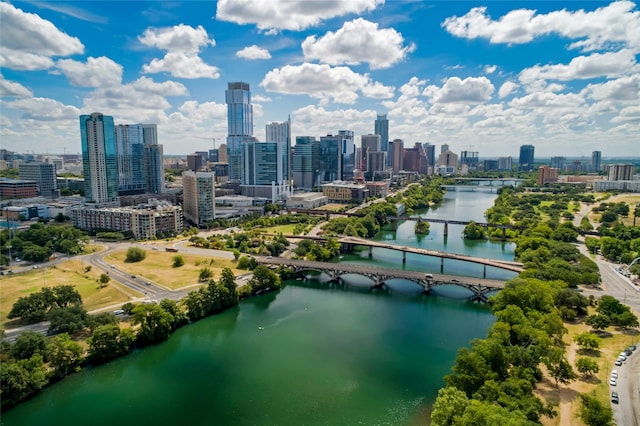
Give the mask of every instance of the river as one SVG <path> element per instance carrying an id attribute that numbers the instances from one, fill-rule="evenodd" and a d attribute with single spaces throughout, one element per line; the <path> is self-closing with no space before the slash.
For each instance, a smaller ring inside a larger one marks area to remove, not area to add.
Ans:
<path id="1" fill-rule="evenodd" d="M 366 280 L 352 279 L 344 286 L 332 286 L 321 280 L 289 281 L 281 291 L 243 301 L 238 307 L 177 330 L 166 343 L 144 349 L 100 367 L 87 369 L 47 388 L 37 396 L 2 415 L 2 425 L 51 425 L 84 424 L 112 426 L 116 424 L 317 425 L 423 425 L 438 389 L 444 385 L 443 376 L 449 372 L 458 349 L 477 337 L 483 337 L 494 320 L 487 306 L 454 298 L 465 295 L 454 289 L 431 296 L 421 295 L 415 285 L 405 282 L 392 283 L 390 292 L 369 290 Z M 513 259 L 513 245 L 483 242 L 466 244 L 451 226 L 446 243 L 436 225 L 431 226 L 431 234 L 420 240 L 413 235 L 413 221 L 399 226 L 396 236 L 399 243 L 505 259 Z M 495 193 L 448 192 L 443 205 L 426 213 L 450 218 L 482 220 L 482 212 L 492 205 Z M 401 267 L 391 251 L 374 251 L 373 260 L 363 253 L 346 256 L 342 261 L 389 263 Z M 408 258 L 406 268 L 432 267 L 438 271 L 440 263 Z M 473 275 L 478 272 L 472 268 L 458 272 L 462 275 Z M 377 238 L 390 240 L 390 234 L 384 231 Z"/>

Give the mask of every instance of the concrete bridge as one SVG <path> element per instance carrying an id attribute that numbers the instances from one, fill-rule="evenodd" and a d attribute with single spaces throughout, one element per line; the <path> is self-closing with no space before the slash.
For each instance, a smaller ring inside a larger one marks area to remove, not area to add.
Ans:
<path id="1" fill-rule="evenodd" d="M 490 292 L 505 288 L 504 281 L 448 275 L 426 274 L 421 272 L 381 268 L 341 263 L 334 263 L 298 260 L 279 258 L 255 257 L 257 262 L 266 265 L 281 265 L 291 268 L 296 274 L 302 274 L 306 271 L 315 271 L 328 275 L 331 281 L 340 282 L 345 275 L 354 274 L 367 277 L 372 281 L 374 287 L 384 287 L 386 282 L 393 279 L 402 279 L 411 281 L 422 287 L 428 295 L 434 287 L 441 285 L 453 285 L 465 288 L 472 293 L 471 300 L 486 301 Z"/>
<path id="2" fill-rule="evenodd" d="M 342 236 L 336 238 L 341 245 L 342 251 L 352 251 L 354 247 L 358 245 L 369 247 L 369 258 L 373 255 L 372 250 L 374 247 L 399 251 L 403 252 L 403 263 L 406 263 L 406 253 L 413 253 L 441 258 L 440 271 L 444 271 L 444 260 L 449 259 L 470 262 L 483 265 L 483 277 L 486 277 L 486 267 L 488 266 L 519 273 L 523 271 L 523 264 L 519 262 L 482 258 L 465 255 L 446 252 L 385 243 L 363 239 L 358 237 Z M 319 241 L 325 241 L 326 237 L 301 236 L 291 235 L 282 235 L 288 239 L 309 239 Z"/>

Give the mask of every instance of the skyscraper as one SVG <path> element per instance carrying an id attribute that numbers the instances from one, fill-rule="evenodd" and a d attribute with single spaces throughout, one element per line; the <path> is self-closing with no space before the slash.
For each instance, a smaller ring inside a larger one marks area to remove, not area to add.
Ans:
<path id="1" fill-rule="evenodd" d="M 214 173 L 186 171 L 182 173 L 183 181 L 184 218 L 199 226 L 204 226 L 209 222 L 215 219 L 215 177 Z"/>
<path id="2" fill-rule="evenodd" d="M 362 170 L 366 170 L 367 164 L 367 154 L 369 151 L 374 152 L 380 151 L 381 141 L 381 135 L 370 135 L 362 135 L 361 138 L 362 160 L 362 163 L 359 168 Z"/>
<path id="3" fill-rule="evenodd" d="M 117 158 L 119 186 L 119 195 L 126 195 L 130 194 L 141 193 L 145 191 L 145 175 L 143 170 L 144 142 L 143 126 L 140 124 L 115 125 L 115 134 Z"/>
<path id="4" fill-rule="evenodd" d="M 375 127 L 374 134 L 380 135 L 380 144 L 379 151 L 388 152 L 389 132 L 389 122 L 387 118 L 386 114 L 382 115 L 378 114 L 375 123 Z"/>
<path id="5" fill-rule="evenodd" d="M 435 145 L 428 143 L 423 143 L 423 148 L 427 157 L 427 161 L 430 168 L 430 172 L 432 173 L 435 168 L 436 164 L 435 147 Z"/>
<path id="6" fill-rule="evenodd" d="M 398 172 L 402 169 L 403 163 L 403 159 L 404 145 L 403 140 L 399 139 L 395 139 L 389 142 L 388 161 L 390 167 L 392 168 L 393 172 Z"/>
<path id="7" fill-rule="evenodd" d="M 144 144 L 144 162 L 146 191 L 150 193 L 159 194 L 164 192 L 164 173 L 163 150 L 163 145 L 157 144 Z"/>
<path id="8" fill-rule="evenodd" d="M 291 123 L 290 116 L 286 122 L 277 122 L 267 123 L 266 128 L 266 142 L 275 142 L 282 145 L 281 153 L 282 157 L 282 167 L 283 177 L 289 184 L 292 177 L 291 172 Z"/>
<path id="9" fill-rule="evenodd" d="M 592 154 L 591 167 L 592 171 L 597 173 L 600 172 L 601 166 L 601 151 L 593 151 Z"/>
<path id="10" fill-rule="evenodd" d="M 312 136 L 297 136 L 293 156 L 292 167 L 294 187 L 310 191 L 317 185 L 316 176 L 319 172 L 319 142 Z"/>
<path id="11" fill-rule="evenodd" d="M 227 155 L 229 166 L 229 176 L 231 181 L 241 181 L 242 175 L 242 145 L 247 142 L 253 140 L 253 112 L 252 108 L 250 88 L 248 83 L 238 82 L 230 82 L 225 94 L 228 111 Z"/>
<path id="12" fill-rule="evenodd" d="M 350 130 L 341 130 L 337 133 L 341 138 L 342 148 L 341 146 L 342 154 L 342 174 L 340 180 L 349 181 L 353 180 L 354 170 L 356 167 L 356 154 L 354 136 L 354 132 Z"/>
<path id="13" fill-rule="evenodd" d="M 119 185 L 117 156 L 113 116 L 106 116 L 100 113 L 93 113 L 89 115 L 80 115 L 80 132 L 82 149 L 84 180 L 85 178 L 85 197 L 88 202 L 103 205 L 118 205 L 118 189 Z"/>
<path id="14" fill-rule="evenodd" d="M 519 170 L 533 170 L 534 157 L 534 153 L 535 147 L 532 145 L 523 145 L 520 147 L 519 164 Z"/>

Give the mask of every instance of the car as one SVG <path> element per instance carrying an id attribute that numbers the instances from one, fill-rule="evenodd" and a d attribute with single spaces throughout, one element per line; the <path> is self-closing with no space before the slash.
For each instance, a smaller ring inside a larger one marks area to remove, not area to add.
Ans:
<path id="1" fill-rule="evenodd" d="M 112 311 L 113 314 L 118 315 L 122 315 L 124 314 L 124 310 L 120 309 Z"/>
<path id="2" fill-rule="evenodd" d="M 636 350 L 637 346 L 636 348 L 636 345 L 630 345 L 627 349 L 632 351 L 632 352 Z"/>
<path id="3" fill-rule="evenodd" d="M 33 264 L 32 269 L 37 269 L 40 267 L 38 265 L 34 265 Z"/>
<path id="4" fill-rule="evenodd" d="M 136 275 L 131 275 L 131 278 L 135 279 L 136 277 Z"/>
<path id="5" fill-rule="evenodd" d="M 612 378 L 616 378 L 616 379 L 618 378 L 618 374 L 617 370 L 612 370 L 611 375 Z"/>
<path id="6" fill-rule="evenodd" d="M 150 280 L 149 282 L 148 280 L 145 284 L 148 286 L 152 285 L 151 284 Z"/>
<path id="7" fill-rule="evenodd" d="M 426 275 L 425 273 L 425 278 L 429 280 L 432 280 L 433 279 L 433 275 L 428 273 Z"/>
<path id="8" fill-rule="evenodd" d="M 455 279 L 451 279 L 451 282 L 457 283 L 461 282 L 459 280 Z"/>
<path id="9" fill-rule="evenodd" d="M 619 403 L 619 397 L 617 392 L 612 392 L 611 397 L 611 402 L 617 404 Z"/>
<path id="10" fill-rule="evenodd" d="M 622 361 L 626 361 L 627 360 L 627 356 L 623 353 L 619 355 L 618 359 Z"/>
<path id="11" fill-rule="evenodd" d="M 610 385 L 612 386 L 616 386 L 617 384 L 617 379 L 615 378 L 611 378 L 609 382 Z"/>
<path id="12" fill-rule="evenodd" d="M 22 261 L 21 258 L 15 258 L 16 263 L 17 262 L 21 262 Z"/>
<path id="13" fill-rule="evenodd" d="M 629 349 L 625 349 L 623 352 L 627 357 L 631 355 L 632 355 L 632 351 Z"/>
<path id="14" fill-rule="evenodd" d="M 156 246 L 152 247 L 152 250 L 156 250 L 157 252 L 158 248 L 159 247 L 154 247 Z"/>
<path id="15" fill-rule="evenodd" d="M 618 360 L 615 361 L 615 365 L 617 366 L 621 366 L 622 365 L 622 361 L 618 359 Z"/>

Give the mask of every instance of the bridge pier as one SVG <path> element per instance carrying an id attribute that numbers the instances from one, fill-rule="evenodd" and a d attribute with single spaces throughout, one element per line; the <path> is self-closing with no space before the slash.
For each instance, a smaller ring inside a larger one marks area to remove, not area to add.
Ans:
<path id="1" fill-rule="evenodd" d="M 403 251 L 402 253 L 403 257 L 402 260 L 403 264 L 406 263 L 406 251 Z"/>
<path id="2" fill-rule="evenodd" d="M 487 265 L 483 265 L 483 279 L 486 279 L 486 273 Z"/>
<path id="3" fill-rule="evenodd" d="M 370 246 L 369 247 L 369 252 L 368 254 L 369 258 L 372 258 L 372 248 L 374 247 Z"/>
<path id="4" fill-rule="evenodd" d="M 440 260 L 440 273 L 443 273 L 444 265 L 444 257 L 441 257 Z"/>
<path id="5" fill-rule="evenodd" d="M 502 241 L 505 241 L 506 239 L 506 227 L 502 227 Z"/>
<path id="6" fill-rule="evenodd" d="M 330 214 L 328 210 L 327 209 L 326 216 L 326 220 L 329 221 L 330 219 Z"/>
<path id="7" fill-rule="evenodd" d="M 444 237 L 448 237 L 448 222 L 445 221 L 444 224 L 444 229 L 443 233 Z"/>

